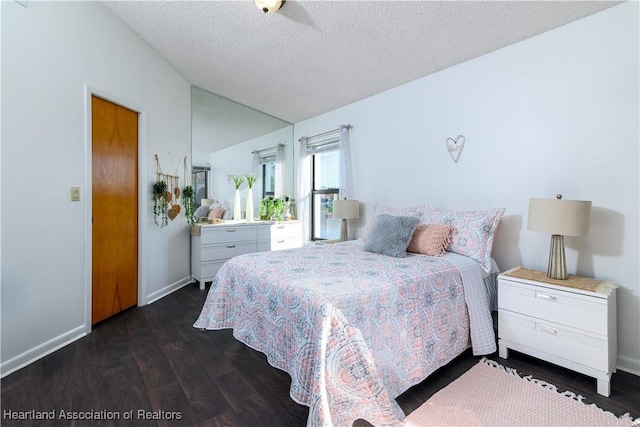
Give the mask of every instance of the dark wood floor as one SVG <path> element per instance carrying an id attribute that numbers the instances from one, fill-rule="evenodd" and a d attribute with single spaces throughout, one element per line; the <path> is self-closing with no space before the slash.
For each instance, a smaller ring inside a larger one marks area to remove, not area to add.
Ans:
<path id="1" fill-rule="evenodd" d="M 47 425 L 118 426 L 305 426 L 309 409 L 292 401 L 289 396 L 290 377 L 284 372 L 270 366 L 263 355 L 236 341 L 229 331 L 199 331 L 192 327 L 207 294 L 195 285 L 190 285 L 148 306 L 131 309 L 98 325 L 91 334 L 1 380 L 1 426 L 42 426 Z M 506 362 L 495 355 L 490 357 L 521 372 L 555 384 L 562 390 L 569 389 L 586 397 L 587 402 L 591 402 L 618 415 L 628 412 L 640 417 L 640 377 L 619 371 L 613 376 L 611 398 L 605 398 L 595 393 L 595 380 L 513 352 Z M 467 351 L 457 359 L 399 397 L 398 402 L 406 413 L 413 411 L 431 396 L 473 366 L 479 359 Z M 7 411 L 47 413 L 54 410 L 56 421 L 8 420 Z M 60 419 L 60 411 L 77 416 L 118 414 L 121 421 L 72 421 Z M 132 411 L 133 422 L 122 419 Z M 179 412 L 180 420 L 166 419 L 176 417 Z M 146 412 L 140 418 L 139 410 Z"/>

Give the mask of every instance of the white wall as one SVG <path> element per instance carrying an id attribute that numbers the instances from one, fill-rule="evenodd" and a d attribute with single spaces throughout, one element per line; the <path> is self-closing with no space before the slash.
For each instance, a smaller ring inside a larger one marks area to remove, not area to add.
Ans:
<path id="1" fill-rule="evenodd" d="M 85 128 L 86 99 L 85 85 L 106 97 L 142 113 L 140 173 L 140 273 L 141 303 L 154 300 L 189 281 L 189 236 L 183 217 L 161 230 L 153 225 L 151 200 L 149 190 L 155 178 L 154 154 L 159 154 L 165 173 L 174 169 L 169 152 L 175 162 L 191 152 L 190 84 L 173 68 L 98 2 L 29 2 L 26 8 L 13 1 L 2 1 L 2 195 L 1 372 L 5 374 L 89 331 L 91 242 L 90 237 L 90 160 Z M 70 186 L 80 186 L 81 202 L 70 202 Z"/>
<path id="2" fill-rule="evenodd" d="M 230 207 L 233 207 L 233 201 L 235 190 L 234 182 L 227 179 L 228 175 L 244 175 L 252 173 L 253 151 L 274 147 L 278 144 L 285 144 L 285 182 L 284 189 L 285 195 L 293 196 L 293 125 L 233 146 L 211 153 L 208 160 L 211 166 L 209 193 L 209 197 L 221 202 L 227 201 Z M 254 201 L 254 209 L 256 213 L 261 199 L 261 181 L 256 183 L 253 191 Z M 245 182 L 241 188 L 241 197 L 245 200 L 247 192 L 247 186 Z M 242 207 L 244 211 L 244 202 Z"/>
<path id="3" fill-rule="evenodd" d="M 342 124 L 352 124 L 351 139 L 356 197 L 365 204 L 364 218 L 360 220 L 361 234 L 374 202 L 402 206 L 427 202 L 437 206 L 468 209 L 507 207 L 494 248 L 494 256 L 502 270 L 519 265 L 546 270 L 550 236 L 526 229 L 528 202 L 530 197 L 552 197 L 561 192 L 566 199 L 591 200 L 593 205 L 590 234 L 587 238 L 566 237 L 568 271 L 619 283 L 618 301 L 619 368 L 640 374 L 639 195 L 639 23 L 638 2 L 629 2 L 539 36 L 295 125 L 294 139 L 331 130 Z M 445 138 L 463 134 L 467 141 L 458 163 L 454 163 L 445 147 Z"/>

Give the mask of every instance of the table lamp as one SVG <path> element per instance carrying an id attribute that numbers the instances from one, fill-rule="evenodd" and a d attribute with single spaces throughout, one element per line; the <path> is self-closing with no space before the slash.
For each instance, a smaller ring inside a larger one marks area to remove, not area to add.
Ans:
<path id="1" fill-rule="evenodd" d="M 587 236 L 589 227 L 589 220 L 592 201 L 562 200 L 562 195 L 558 194 L 555 199 L 530 199 L 527 229 L 551 234 L 551 241 L 547 277 L 554 279 L 564 280 L 568 278 L 564 246 L 564 236 Z"/>
<path id="2" fill-rule="evenodd" d="M 349 200 L 345 199 L 343 200 L 335 200 L 333 203 L 333 217 L 338 219 L 342 219 L 341 226 L 340 241 L 344 241 L 348 240 L 347 234 L 347 219 L 355 219 L 359 217 L 359 202 L 356 200 Z"/>

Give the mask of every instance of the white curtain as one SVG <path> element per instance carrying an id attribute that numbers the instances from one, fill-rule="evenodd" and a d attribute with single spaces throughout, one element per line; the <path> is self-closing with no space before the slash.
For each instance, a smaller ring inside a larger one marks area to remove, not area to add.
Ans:
<path id="1" fill-rule="evenodd" d="M 282 144 L 278 144 L 276 148 L 275 174 L 275 197 L 282 197 L 284 194 L 285 172 L 284 170 L 285 166 L 285 146 Z"/>
<path id="2" fill-rule="evenodd" d="M 341 125 L 339 129 L 340 135 L 339 148 L 340 158 L 339 181 L 339 199 L 345 199 L 354 200 L 355 198 L 352 168 L 350 143 L 349 130 L 352 127 L 349 125 Z M 358 230 L 357 223 L 358 219 L 349 219 L 347 222 L 347 234 L 350 241 L 358 238 Z"/>
<path id="3" fill-rule="evenodd" d="M 310 241 L 310 219 L 309 215 L 311 190 L 310 183 L 310 161 L 307 148 L 308 137 L 301 137 L 297 154 L 297 194 L 295 195 L 297 212 L 297 219 L 300 220 L 303 234 L 303 243 Z"/>
<path id="4" fill-rule="evenodd" d="M 261 161 L 259 152 L 257 151 L 253 151 L 252 167 L 251 172 L 252 175 L 259 179 L 261 179 L 261 177 L 259 173 L 260 165 L 260 161 Z"/>

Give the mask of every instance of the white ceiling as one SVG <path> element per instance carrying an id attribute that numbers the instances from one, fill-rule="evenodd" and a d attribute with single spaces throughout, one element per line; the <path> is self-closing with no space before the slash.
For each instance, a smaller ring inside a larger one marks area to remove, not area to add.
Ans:
<path id="1" fill-rule="evenodd" d="M 251 0 L 230 1 L 109 1 L 104 4 L 157 51 L 194 85 L 291 123 L 304 120 L 477 57 L 613 6 L 620 2 L 574 1 L 378 1 L 367 0 L 333 1 L 287 1 L 276 14 L 263 14 Z"/>

